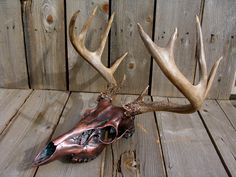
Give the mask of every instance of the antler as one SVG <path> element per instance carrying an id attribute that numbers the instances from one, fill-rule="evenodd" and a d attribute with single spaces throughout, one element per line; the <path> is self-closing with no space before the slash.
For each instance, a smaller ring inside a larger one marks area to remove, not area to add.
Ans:
<path id="1" fill-rule="evenodd" d="M 108 83 L 114 86 L 117 86 L 117 82 L 114 77 L 113 75 L 119 65 L 125 57 L 127 54 L 127 52 L 125 53 L 119 58 L 116 61 L 111 67 L 112 68 L 108 68 L 103 65 L 101 61 L 101 58 L 111 26 L 114 17 L 114 13 L 113 13 L 101 38 L 101 42 L 100 45 L 96 51 L 89 51 L 85 46 L 85 40 L 87 32 L 96 13 L 97 9 L 97 6 L 93 11 L 91 15 L 85 23 L 79 35 L 76 34 L 74 30 L 75 26 L 75 22 L 78 15 L 80 11 L 77 11 L 72 17 L 69 26 L 69 34 L 70 40 L 72 44 L 78 53 L 90 64 L 99 72 Z"/>
<path id="2" fill-rule="evenodd" d="M 175 63 L 174 58 L 174 48 L 175 42 L 177 38 L 177 28 L 176 28 L 169 41 L 166 47 L 164 48 L 157 46 L 151 39 L 144 31 L 142 27 L 138 23 L 138 29 L 141 37 L 146 47 L 149 51 L 167 78 L 177 87 L 180 92 L 182 92 L 185 97 L 189 100 L 190 104 L 182 105 L 177 104 L 169 102 L 159 102 L 145 103 L 142 98 L 144 93 L 141 94 L 135 101 L 124 106 L 128 113 L 133 115 L 151 111 L 164 111 L 182 113 L 190 113 L 194 112 L 200 108 L 210 89 L 212 84 L 218 67 L 222 57 L 217 60 L 213 66 L 208 77 L 207 74 L 207 68 L 206 64 L 202 33 L 199 19 L 196 15 L 197 29 L 199 34 L 200 40 L 200 56 L 198 60 L 199 65 L 199 69 L 200 79 L 198 85 L 192 85 L 187 79 L 179 70 Z"/>

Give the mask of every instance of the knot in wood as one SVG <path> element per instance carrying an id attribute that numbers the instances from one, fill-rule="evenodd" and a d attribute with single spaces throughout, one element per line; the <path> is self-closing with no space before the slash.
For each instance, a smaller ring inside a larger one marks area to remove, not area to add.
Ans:
<path id="1" fill-rule="evenodd" d="M 53 22 L 53 16 L 52 15 L 48 15 L 46 19 L 49 24 L 52 24 Z"/>

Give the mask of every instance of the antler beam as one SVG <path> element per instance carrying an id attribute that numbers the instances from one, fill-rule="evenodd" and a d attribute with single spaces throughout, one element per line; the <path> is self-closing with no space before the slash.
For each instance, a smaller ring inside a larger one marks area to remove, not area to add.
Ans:
<path id="1" fill-rule="evenodd" d="M 127 52 L 125 53 L 119 58 L 116 61 L 110 68 L 105 67 L 102 63 L 101 60 L 102 53 L 103 53 L 106 42 L 111 26 L 114 16 L 114 12 L 108 22 L 107 26 L 101 38 L 101 40 L 100 45 L 96 51 L 89 51 L 85 46 L 85 40 L 87 32 L 96 13 L 97 9 L 97 6 L 93 11 L 91 15 L 86 22 L 83 27 L 79 35 L 77 35 L 74 29 L 75 29 L 75 22 L 78 15 L 80 11 L 77 11 L 72 17 L 69 26 L 69 34 L 70 40 L 72 44 L 78 53 L 90 64 L 99 72 L 108 83 L 112 85 L 117 86 L 117 82 L 114 77 L 113 75 L 119 65 L 123 60 L 128 53 Z"/>

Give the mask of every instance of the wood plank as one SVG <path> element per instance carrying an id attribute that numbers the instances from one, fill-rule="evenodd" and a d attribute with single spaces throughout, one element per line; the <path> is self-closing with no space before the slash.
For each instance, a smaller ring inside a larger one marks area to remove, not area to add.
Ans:
<path id="1" fill-rule="evenodd" d="M 64 92 L 54 91 L 47 91 L 37 90 L 39 91 L 34 91 L 20 110 L 15 121 L 11 126 L 6 133 L 0 136 L 0 157 L 0 177 L 13 177 L 17 176 L 32 177 L 36 171 L 36 167 L 31 167 L 31 164 L 35 156 L 39 151 L 42 145 L 45 144 L 55 127 L 68 97 L 68 93 Z"/>
<path id="2" fill-rule="evenodd" d="M 218 103 L 226 115 L 229 120 L 231 124 L 234 128 L 235 130 L 236 128 L 236 108 L 232 103 L 230 100 L 217 100 Z"/>
<path id="3" fill-rule="evenodd" d="M 195 15 L 200 15 L 201 0 L 192 1 L 189 4 L 189 0 L 179 0 L 175 1 L 169 0 L 157 0 L 156 7 L 155 37 L 154 42 L 160 46 L 165 46 L 169 40 L 176 26 L 178 29 L 178 36 L 177 40 L 175 44 L 175 49 L 174 53 L 175 59 L 176 64 L 180 70 L 186 77 L 190 82 L 194 82 L 193 81 L 195 70 L 195 63 L 196 33 L 196 26 Z M 167 96 L 183 96 L 174 86 L 164 75 L 154 60 L 153 65 L 152 86 L 151 91 L 152 95 Z"/>
<path id="4" fill-rule="evenodd" d="M 120 56 L 124 53 L 128 51 L 128 54 L 117 70 L 118 70 L 115 74 L 116 79 L 121 81 L 125 73 L 126 76 L 126 80 L 125 84 L 121 90 L 122 93 L 139 94 L 149 83 L 151 57 L 144 45 L 140 37 L 138 32 L 136 23 L 140 23 L 146 32 L 152 37 L 153 20 L 154 6 L 154 0 L 145 1 L 141 0 L 117 0 L 111 2 L 111 11 L 116 13 L 114 20 L 114 24 L 111 29 L 110 60 L 110 65 Z"/>
<path id="5" fill-rule="evenodd" d="M 236 176 L 236 134 L 235 119 L 236 109 L 232 107 L 228 107 L 227 110 L 221 101 L 221 105 L 223 109 L 223 111 L 220 107 L 217 103 L 217 102 L 213 100 L 210 100 L 205 102 L 203 108 L 200 112 L 206 125 L 209 130 L 218 150 L 222 157 L 224 162 L 226 165 L 228 170 L 231 175 L 232 176 Z"/>
<path id="6" fill-rule="evenodd" d="M 72 177 L 80 175 L 84 177 L 100 177 L 101 164 L 102 158 L 103 160 L 103 155 L 101 155 L 92 161 L 88 163 L 83 163 L 79 164 L 75 163 L 67 163 L 62 160 L 57 160 L 39 168 L 37 172 L 36 177 L 43 177 L 47 176 L 54 177 Z M 54 138 L 64 133 L 72 128 L 73 128 L 85 111 L 86 109 L 90 109 L 95 107 L 96 106 L 96 102 L 97 94 L 83 93 L 72 93 L 65 108 L 59 123 L 53 135 Z"/>
<path id="7" fill-rule="evenodd" d="M 87 39 L 86 37 L 85 43 L 86 47 L 92 51 L 97 49 L 100 43 L 101 36 L 106 26 L 108 20 L 109 12 L 109 1 L 107 0 L 88 1 L 88 0 L 71 0 L 67 2 L 66 9 L 67 15 L 67 27 L 69 30 L 69 23 L 72 16 L 76 11 L 80 10 L 80 13 L 76 22 L 76 30 L 78 34 L 81 31 L 82 27 L 87 19 L 91 14 L 93 9 L 98 5 L 98 10 L 96 15 L 87 34 Z M 95 69 L 91 66 L 76 52 L 71 43 L 68 35 L 67 39 L 68 49 L 68 59 L 69 81 L 69 86 L 70 90 L 77 91 L 89 91 L 96 92 L 104 90 L 106 87 L 106 82 Z M 102 57 L 102 62 L 106 67 L 108 63 L 108 44 L 106 44 Z"/>
<path id="8" fill-rule="evenodd" d="M 205 1 L 204 12 L 203 17 L 202 28 L 204 39 L 206 55 L 207 63 L 209 69 L 217 59 L 221 56 L 225 57 L 224 58 L 221 63 L 217 72 L 215 80 L 214 80 L 212 88 L 209 94 L 209 98 L 228 99 L 230 95 L 234 77 L 234 74 L 236 70 L 236 24 L 235 26 L 236 16 L 235 12 L 236 10 L 236 1 L 220 0 L 209 0 Z"/>
<path id="9" fill-rule="evenodd" d="M 236 107 L 236 100 L 230 100 L 231 104 L 235 107 Z"/>
<path id="10" fill-rule="evenodd" d="M 180 114 L 164 112 L 156 112 L 156 115 L 161 138 L 161 141 L 163 149 L 165 162 L 167 171 L 167 175 L 170 177 L 184 177 L 182 176 L 191 177 L 203 176 L 206 177 L 224 177 L 228 176 L 218 156 L 210 139 L 198 114 L 199 113 L 187 114 Z M 181 104 L 186 103 L 186 99 L 175 99 L 171 99 L 171 101 Z M 158 100 L 158 98 L 154 96 L 153 100 Z"/>
<path id="11" fill-rule="evenodd" d="M 32 88 L 39 89 L 49 89 L 66 90 L 66 67 L 65 44 L 64 14 L 64 0 L 52 0 L 48 1 L 42 0 L 28 0 L 26 1 L 22 1 L 23 17 L 26 50 L 29 73 L 30 83 Z"/>
<path id="12" fill-rule="evenodd" d="M 0 87 L 11 88 L 29 88 L 28 84 L 28 80 L 26 63 L 24 47 L 24 42 L 22 25 L 21 12 L 21 6 L 20 1 L 10 0 L 5 1 L 0 1 L 0 22 L 1 20 L 0 27 Z"/>
<path id="13" fill-rule="evenodd" d="M 9 89 L 0 89 L 0 129 L 0 135 L 2 132 L 14 117 L 15 115 L 18 111 L 21 106 L 22 106 L 29 96 L 31 94 L 32 90 L 27 90 Z"/>
<path id="14" fill-rule="evenodd" d="M 161 151 L 160 142 L 156 125 L 155 118 L 153 113 L 147 113 L 142 115 L 137 116 L 135 120 L 135 125 L 136 129 L 134 134 L 131 138 L 127 139 L 122 138 L 118 141 L 107 148 L 106 151 L 105 161 L 104 168 L 104 177 L 116 177 L 120 176 L 125 177 L 137 177 L 144 176 L 149 177 L 153 176 L 158 177 L 164 177 L 165 173 L 163 161 Z M 115 101 L 120 102 L 123 104 L 134 100 L 135 96 L 119 96 Z M 145 100 L 150 100 L 150 97 L 146 97 Z"/>

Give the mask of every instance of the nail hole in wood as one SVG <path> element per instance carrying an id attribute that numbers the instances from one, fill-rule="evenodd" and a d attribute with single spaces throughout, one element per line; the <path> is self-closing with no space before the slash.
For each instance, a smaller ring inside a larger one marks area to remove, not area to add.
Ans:
<path id="1" fill-rule="evenodd" d="M 210 41 L 212 44 L 215 40 L 215 35 L 213 34 L 211 34 Z"/>

